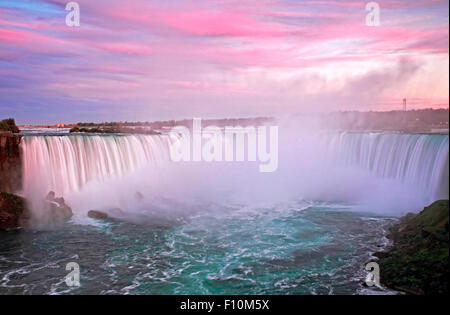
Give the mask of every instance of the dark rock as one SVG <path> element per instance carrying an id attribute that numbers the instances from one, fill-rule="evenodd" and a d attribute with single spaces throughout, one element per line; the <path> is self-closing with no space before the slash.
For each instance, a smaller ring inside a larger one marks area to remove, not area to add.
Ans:
<path id="1" fill-rule="evenodd" d="M 21 189 L 22 173 L 21 159 L 20 148 L 20 144 L 22 137 L 21 135 L 16 135 L 10 132 L 0 132 L 0 191 L 8 192 L 9 193 L 13 193 Z"/>
<path id="2" fill-rule="evenodd" d="M 52 226 L 61 224 L 69 220 L 73 215 L 72 209 L 65 203 L 63 198 L 54 198 L 54 193 L 48 195 L 46 200 L 43 200 L 42 207 L 42 211 L 37 212 L 40 215 L 33 215 L 31 211 L 27 208 L 27 204 L 25 199 L 21 197 L 12 194 L 1 192 L 0 195 L 0 229 L 20 227 Z"/>
<path id="3" fill-rule="evenodd" d="M 108 218 L 108 214 L 104 212 L 96 210 L 91 210 L 89 211 L 88 212 L 88 217 L 95 219 L 104 219 Z"/>
<path id="4" fill-rule="evenodd" d="M 70 219 L 73 215 L 72 209 L 68 206 L 65 204 L 60 204 L 56 202 L 49 202 L 48 204 L 47 211 L 49 222 L 57 223 L 66 221 Z"/>
<path id="5" fill-rule="evenodd" d="M 0 230 L 5 229 L 11 228 L 15 228 L 24 225 L 28 221 L 30 217 L 30 213 L 27 208 L 25 199 L 21 197 L 11 194 L 3 192 L 0 192 Z"/>
<path id="6" fill-rule="evenodd" d="M 60 197 L 61 198 L 56 198 L 56 194 L 52 191 L 48 193 L 48 194 L 44 202 L 44 209 L 42 217 L 39 218 L 40 223 L 54 225 L 60 224 L 65 222 L 69 220 L 73 215 L 72 209 L 66 204 L 64 198 Z"/>

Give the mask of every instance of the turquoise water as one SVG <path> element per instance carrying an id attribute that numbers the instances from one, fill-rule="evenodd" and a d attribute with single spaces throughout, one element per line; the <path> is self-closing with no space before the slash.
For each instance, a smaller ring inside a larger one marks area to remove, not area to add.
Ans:
<path id="1" fill-rule="evenodd" d="M 417 211 L 437 198 L 448 198 L 448 135 L 430 135 L 327 133 L 318 138 L 298 137 L 281 141 L 279 171 L 270 174 L 260 173 L 251 164 L 184 164 L 170 163 L 165 136 L 63 136 L 26 136 L 23 142 L 23 195 L 37 206 L 50 190 L 65 198 L 76 214 L 71 221 L 57 229 L 36 231 L 22 229 L 0 232 L 0 293 L 37 294 L 388 294 L 392 292 L 381 289 L 369 289 L 362 286 L 366 276 L 365 265 L 373 253 L 386 247 L 386 229 L 395 219 L 380 214 L 404 215 L 406 211 Z M 68 287 L 65 282 L 66 266 L 71 261 L 80 265 L 80 287 Z M 90 209 L 103 210 L 118 218 L 99 222 L 86 217 Z M 275 200 L 290 201 L 275 205 Z M 257 206 L 256 202 L 267 202 L 262 206 Z M 301 195 L 303 200 L 291 201 Z M 309 202 L 304 199 L 321 201 Z"/>
<path id="2" fill-rule="evenodd" d="M 385 228 L 395 219 L 366 213 L 353 212 L 349 206 L 332 204 L 310 203 L 300 201 L 289 205 L 278 205 L 271 207 L 251 208 L 239 205 L 223 207 L 215 205 L 207 205 L 189 215 L 166 217 L 151 215 L 137 217 L 129 222 L 112 219 L 103 222 L 76 218 L 58 230 L 38 231 L 19 229 L 0 233 L 0 294 L 358 294 L 387 293 L 380 289 L 368 290 L 362 286 L 365 276 L 364 267 L 371 254 L 386 245 Z M 77 262 L 80 267 L 80 287 L 67 287 L 65 277 L 69 272 L 64 268 L 68 262 Z"/>

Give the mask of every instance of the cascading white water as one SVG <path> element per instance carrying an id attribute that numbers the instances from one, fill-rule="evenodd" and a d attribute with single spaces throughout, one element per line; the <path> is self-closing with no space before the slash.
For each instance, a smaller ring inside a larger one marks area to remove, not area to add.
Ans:
<path id="1" fill-rule="evenodd" d="M 327 135 L 325 139 L 327 150 L 337 164 L 363 168 L 372 172 L 382 178 L 390 178 L 417 188 L 427 196 L 429 202 L 439 199 L 448 198 L 449 162 L 449 135 L 409 134 L 394 134 L 374 133 L 370 134 L 350 133 L 343 133 L 335 135 Z"/>
<path id="2" fill-rule="evenodd" d="M 53 190 L 59 195 L 64 195 L 69 192 L 78 191 L 89 181 L 104 179 L 108 177 L 117 177 L 136 170 L 149 164 L 157 164 L 168 159 L 168 137 L 161 136 L 132 135 L 134 136 L 31 136 L 25 137 L 22 145 L 23 165 L 23 191 L 28 192 L 37 190 L 46 191 Z"/>
<path id="3" fill-rule="evenodd" d="M 163 163 L 169 161 L 169 137 L 151 135 L 107 136 L 86 135 L 54 136 L 26 136 L 22 144 L 23 155 L 23 190 L 26 197 L 37 202 L 52 189 L 57 195 L 69 198 L 69 202 L 84 212 L 93 207 L 114 207 L 121 200 L 128 200 L 120 204 L 121 209 L 126 207 L 129 197 L 138 191 L 152 195 L 163 193 L 184 203 L 191 192 L 215 202 L 228 196 L 250 198 L 257 203 L 261 199 L 281 201 L 291 198 L 302 198 L 329 201 L 339 201 L 363 205 L 362 209 L 370 211 L 385 211 L 398 214 L 402 211 L 417 211 L 434 200 L 448 198 L 449 135 L 373 134 L 342 133 L 338 134 L 326 134 L 322 137 L 303 135 L 290 140 L 281 138 L 279 171 L 269 174 L 258 173 L 252 165 L 234 163 L 228 164 L 200 163 L 170 164 Z"/>

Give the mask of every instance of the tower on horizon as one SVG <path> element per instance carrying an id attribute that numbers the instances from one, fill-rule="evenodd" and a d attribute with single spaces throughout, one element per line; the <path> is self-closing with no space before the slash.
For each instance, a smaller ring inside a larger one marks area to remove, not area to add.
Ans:
<path id="1" fill-rule="evenodd" d="M 406 111 L 406 98 L 404 98 L 403 101 L 403 111 Z"/>

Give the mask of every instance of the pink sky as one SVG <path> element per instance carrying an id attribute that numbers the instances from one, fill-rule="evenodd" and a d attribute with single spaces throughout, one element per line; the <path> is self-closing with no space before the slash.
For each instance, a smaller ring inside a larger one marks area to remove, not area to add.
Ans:
<path id="1" fill-rule="evenodd" d="M 78 0 L 81 11 L 81 26 L 71 28 L 65 25 L 65 1 L 3 0 L 0 5 L 0 116 L 15 116 L 20 123 L 51 123 L 59 121 L 150 120 L 198 117 L 230 117 L 341 110 L 388 110 L 401 108 L 401 100 L 406 96 L 410 108 L 449 108 L 448 1 L 428 0 L 400 0 L 378 1 L 381 8 L 381 24 L 378 28 L 365 26 L 365 1 L 348 0 L 340 1 L 260 0 L 154 1 Z"/>

